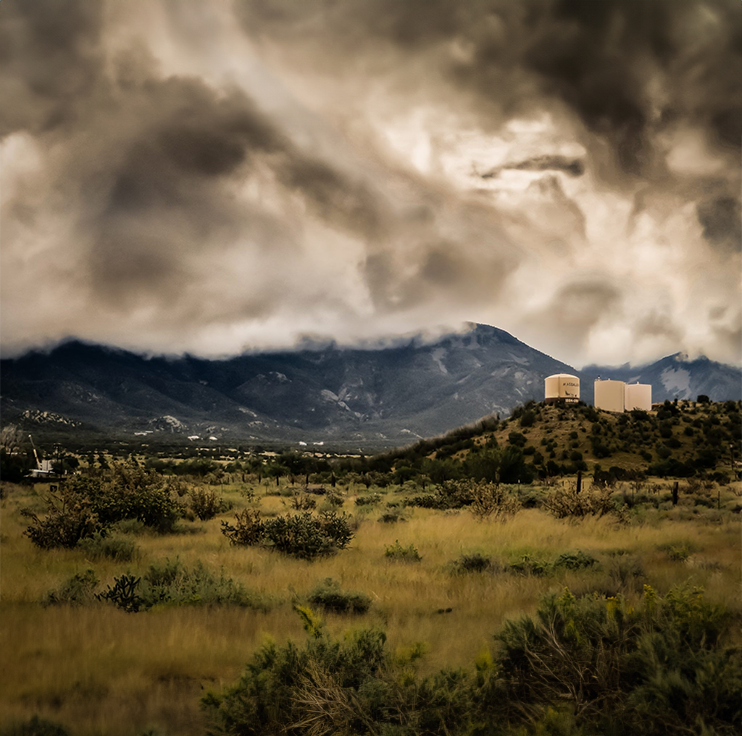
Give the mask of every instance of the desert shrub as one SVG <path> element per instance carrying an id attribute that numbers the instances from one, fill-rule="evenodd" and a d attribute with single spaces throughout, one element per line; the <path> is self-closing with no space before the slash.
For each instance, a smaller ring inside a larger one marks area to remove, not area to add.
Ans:
<path id="1" fill-rule="evenodd" d="M 521 506 L 517 496 L 510 487 L 471 478 L 466 479 L 443 481 L 432 493 L 416 495 L 405 500 L 405 505 L 441 510 L 457 509 L 475 505 L 474 513 L 482 518 L 492 515 L 503 518 L 514 515 Z M 522 460 L 522 456 L 518 450 L 518 455 Z"/>
<path id="2" fill-rule="evenodd" d="M 346 613 L 366 613 L 371 606 L 371 598 L 362 592 L 354 591 L 342 591 L 339 582 L 327 577 L 323 582 L 314 587 L 310 594 L 308 599 L 310 603 L 335 612 Z"/>
<path id="3" fill-rule="evenodd" d="M 471 480 L 447 480 L 440 483 L 433 493 L 419 495 L 406 499 L 405 505 L 442 510 L 460 508 L 471 505 L 473 501 L 471 489 L 475 482 Z"/>
<path id="4" fill-rule="evenodd" d="M 100 520 L 89 499 L 72 484 L 64 484 L 58 492 L 50 493 L 46 500 L 47 512 L 45 517 L 40 518 L 30 509 L 22 509 L 21 514 L 29 519 L 30 523 L 24 533 L 37 546 L 43 549 L 75 547 L 80 540 L 92 536 L 101 529 Z"/>
<path id="5" fill-rule="evenodd" d="M 338 508 L 344 506 L 344 498 L 338 494 L 330 492 L 332 493 L 328 493 L 325 499 L 325 504 L 332 508 Z"/>
<path id="6" fill-rule="evenodd" d="M 265 602 L 232 579 L 225 576 L 223 571 L 217 576 L 206 568 L 201 562 L 197 562 L 193 568 L 187 568 L 177 559 L 173 561 L 168 560 L 162 565 L 153 564 L 141 578 L 126 574 L 114 579 L 114 584 L 97 596 L 100 600 L 110 602 L 128 612 L 136 612 L 149 609 L 156 605 L 196 605 L 217 606 L 230 605 L 255 608 L 265 608 Z"/>
<path id="7" fill-rule="evenodd" d="M 601 487 L 583 488 L 578 494 L 576 485 L 555 488 L 544 500 L 544 508 L 557 518 L 583 517 L 589 515 L 601 516 L 614 510 L 615 506 L 612 500 L 612 492 L 610 487 Z"/>
<path id="8" fill-rule="evenodd" d="M 98 578 L 91 568 L 82 573 L 76 573 L 67 580 L 58 588 L 53 590 L 48 593 L 45 601 L 45 605 L 57 605 L 61 604 L 76 605 L 82 605 L 92 603 L 95 599 L 95 590 L 99 582 Z"/>
<path id="9" fill-rule="evenodd" d="M 132 540 L 104 536 L 99 532 L 90 537 L 83 539 L 78 542 L 77 547 L 85 554 L 86 558 L 95 561 L 103 559 L 108 559 L 120 562 L 128 562 L 133 560 L 137 553 L 137 544 Z"/>
<path id="10" fill-rule="evenodd" d="M 73 547 L 82 539 L 101 533 L 113 524 L 128 519 L 137 520 L 146 526 L 161 532 L 171 531 L 180 514 L 178 504 L 164 485 L 161 478 L 138 467 L 115 466 L 94 476 L 75 476 L 65 482 L 59 491 L 49 494 L 47 501 L 47 515 L 42 519 L 27 508 L 21 512 L 32 521 L 26 531 L 33 543 L 42 548 Z"/>
<path id="11" fill-rule="evenodd" d="M 108 586 L 106 590 L 100 593 L 96 594 L 96 598 L 101 601 L 111 603 L 127 612 L 134 613 L 139 612 L 144 606 L 144 600 L 139 594 L 138 589 L 142 579 L 129 574 L 125 574 L 118 577 L 114 577 L 114 584 Z"/>
<path id="12" fill-rule="evenodd" d="M 321 512 L 316 515 L 306 512 L 294 515 L 281 515 L 267 519 L 262 519 L 259 510 L 245 510 L 236 516 L 236 524 L 222 523 L 222 533 L 226 535 L 233 544 L 252 546 L 259 545 L 305 559 L 313 559 L 319 556 L 331 554 L 348 546 L 354 535 L 350 525 L 348 516 L 331 511 Z"/>
<path id="13" fill-rule="evenodd" d="M 103 482 L 96 488 L 91 485 L 88 495 L 93 504 L 93 508 L 104 525 L 108 525 L 124 519 L 137 519 L 146 526 L 160 532 L 167 532 L 172 530 L 180 515 L 179 507 L 162 477 L 138 467 L 116 466 L 102 477 Z"/>
<path id="14" fill-rule="evenodd" d="M 643 563 L 640 557 L 628 554 L 617 554 L 612 557 L 607 566 L 608 588 L 612 594 L 624 594 L 640 591 L 646 579 Z"/>
<path id="15" fill-rule="evenodd" d="M 420 562 L 422 559 L 417 548 L 412 544 L 405 547 L 400 544 L 399 540 L 396 540 L 394 544 L 386 547 L 385 552 L 385 557 L 390 560 L 406 562 Z"/>
<path id="16" fill-rule="evenodd" d="M 493 564 L 490 558 L 479 553 L 474 553 L 470 554 L 463 554 L 455 560 L 451 562 L 450 566 L 452 571 L 459 574 L 475 572 L 476 573 L 484 572 L 493 569 Z"/>
<path id="17" fill-rule="evenodd" d="M 293 516 L 280 516 L 266 521 L 264 536 L 266 545 L 288 554 L 306 559 L 327 555 L 346 548 L 354 536 L 349 524 L 347 515 L 339 515 L 335 512 L 320 512 L 317 516 L 306 512 Z"/>
<path id="18" fill-rule="evenodd" d="M 692 542 L 684 541 L 686 542 L 671 543 L 659 545 L 658 549 L 666 553 L 667 557 L 672 561 L 679 562 L 686 562 L 693 553 L 697 551 L 696 547 Z"/>
<path id="19" fill-rule="evenodd" d="M 520 510 L 521 506 L 519 498 L 509 487 L 483 481 L 476 482 L 470 481 L 468 487 L 472 500 L 471 509 L 477 519 L 494 518 L 500 520 L 512 517 Z"/>
<path id="20" fill-rule="evenodd" d="M 378 521 L 382 523 L 396 523 L 402 521 L 406 521 L 405 517 L 401 511 L 396 509 L 389 509 L 383 513 L 379 516 Z"/>
<path id="21" fill-rule="evenodd" d="M 505 571 L 512 574 L 529 576 L 542 577 L 550 574 L 552 569 L 551 564 L 547 561 L 533 558 L 528 554 L 524 554 L 521 559 L 506 566 Z"/>
<path id="22" fill-rule="evenodd" d="M 235 516 L 235 523 L 231 524 L 225 521 L 221 521 L 222 533 L 229 539 L 232 544 L 247 546 L 252 546 L 260 543 L 264 534 L 265 524 L 258 510 L 245 509 L 241 512 L 238 512 Z"/>
<path id="23" fill-rule="evenodd" d="M 314 509 L 317 503 L 315 498 L 308 494 L 295 494 L 291 496 L 290 505 L 292 509 L 300 511 L 309 511 Z"/>
<path id="24" fill-rule="evenodd" d="M 309 609 L 298 607 L 298 611 L 304 620 L 307 637 L 303 647 L 290 642 L 280 647 L 272 642 L 265 644 L 253 657 L 239 681 L 222 693 L 209 693 L 201 700 L 216 730 L 226 736 L 261 736 L 265 734 L 302 733 L 310 735 L 350 734 L 388 736 L 438 735 L 462 733 L 471 726 L 474 708 L 472 681 L 462 670 L 444 670 L 426 678 L 418 678 L 414 666 L 423 654 L 423 647 L 415 646 L 407 654 L 395 656 L 388 647 L 385 633 L 377 629 L 363 629 L 334 640 Z"/>
<path id="25" fill-rule="evenodd" d="M 223 511 L 227 510 L 227 504 L 214 491 L 201 486 L 190 490 L 188 505 L 197 518 L 203 521 L 210 520 Z"/>
<path id="26" fill-rule="evenodd" d="M 547 596 L 539 605 L 536 618 L 527 617 L 507 622 L 497 637 L 501 645 L 498 661 L 511 701 L 532 707 L 570 703 L 579 721 L 593 732 L 658 734 L 683 733 L 693 723 L 700 733 L 731 734 L 742 725 L 742 710 L 739 706 L 738 689 L 742 681 L 742 659 L 738 651 L 720 648 L 720 641 L 728 627 L 723 610 L 705 601 L 700 589 L 674 588 L 663 600 L 647 585 L 641 605 L 633 608 L 619 596 L 606 599 L 593 595 L 576 598 L 567 590 L 560 596 Z"/>
<path id="27" fill-rule="evenodd" d="M 355 499 L 355 506 L 365 506 L 378 504 L 382 499 L 381 494 L 376 493 L 372 493 L 364 496 L 360 496 Z"/>
<path id="28" fill-rule="evenodd" d="M 580 550 L 573 552 L 566 552 L 559 555 L 553 564 L 555 568 L 563 568 L 571 570 L 581 570 L 589 568 L 595 568 L 599 566 L 598 560 L 591 555 Z"/>
<path id="29" fill-rule="evenodd" d="M 70 736 L 70 731 L 62 724 L 35 715 L 23 722 L 13 724 L 4 728 L 2 732 L 4 736 Z"/>

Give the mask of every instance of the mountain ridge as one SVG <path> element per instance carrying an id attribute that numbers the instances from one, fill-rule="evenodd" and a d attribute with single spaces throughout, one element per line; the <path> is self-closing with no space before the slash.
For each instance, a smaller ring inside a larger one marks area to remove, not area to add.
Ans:
<path id="1" fill-rule="evenodd" d="M 40 417 L 60 417 L 59 432 L 69 432 L 72 421 L 77 432 L 120 437 L 203 439 L 230 442 L 343 443 L 348 446 L 382 448 L 407 443 L 417 438 L 439 434 L 490 414 L 508 415 L 515 406 L 543 396 L 543 378 L 554 372 L 570 372 L 582 378 L 582 399 L 592 401 L 592 373 L 575 369 L 531 347 L 505 331 L 486 325 L 474 325 L 466 332 L 449 334 L 432 341 L 416 336 L 388 348 L 348 348 L 330 344 L 322 348 L 266 353 L 245 353 L 231 358 L 207 359 L 190 356 L 146 356 L 112 346 L 69 340 L 48 351 L 37 350 L 0 362 L 2 423 L 15 422 L 36 427 Z M 664 399 L 674 384 L 692 392 L 696 385 L 712 385 L 719 399 L 738 398 L 728 386 L 742 374 L 738 369 L 711 362 L 674 374 L 659 372 L 656 400 Z M 41 422 L 45 431 L 53 432 L 55 420 Z M 655 375 L 658 360 L 641 374 Z M 622 369 L 609 369 L 617 379 Z"/>

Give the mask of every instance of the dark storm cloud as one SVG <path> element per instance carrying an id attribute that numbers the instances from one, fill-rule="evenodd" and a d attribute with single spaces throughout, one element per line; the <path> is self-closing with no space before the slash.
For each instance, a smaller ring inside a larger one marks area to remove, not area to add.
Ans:
<path id="1" fill-rule="evenodd" d="M 698 219 L 703 229 L 704 236 L 712 245 L 721 246 L 738 251 L 742 249 L 742 214 L 739 199 L 728 195 L 722 195 L 705 199 L 698 203 L 696 209 Z"/>
<path id="2" fill-rule="evenodd" d="M 4 105 L 1 126 L 3 136 L 20 131 L 33 134 L 38 142 L 51 148 L 63 142 L 70 155 L 55 169 L 46 170 L 44 178 L 56 180 L 56 186 L 83 191 L 80 215 L 90 247 L 85 263 L 89 271 L 88 289 L 111 308 L 123 311 L 145 303 L 176 306 L 178 298 L 203 267 L 207 251 L 218 249 L 217 241 L 250 233 L 263 245 L 289 242 L 280 222 L 236 204 L 232 190 L 258 163 L 270 170 L 286 190 L 303 198 L 320 219 L 369 239 L 380 236 L 385 216 L 371 187 L 297 147 L 275 121 L 269 119 L 241 89 L 216 90 L 194 77 L 162 77 L 154 60 L 144 51 L 117 59 L 114 70 L 106 74 L 101 41 L 103 28 L 100 3 L 78 2 L 40 4 L 15 2 L 3 3 L 5 53 L 0 70 L 3 88 L 11 88 L 20 105 Z"/>
<path id="3" fill-rule="evenodd" d="M 504 170 L 541 171 L 560 171 L 574 177 L 578 177 L 584 175 L 585 167 L 581 159 L 555 155 L 542 155 L 524 160 L 504 164 L 480 175 L 484 179 L 496 177 Z"/>
<path id="4" fill-rule="evenodd" d="M 647 206 L 636 213 L 631 256 L 620 266 L 640 277 L 641 242 L 696 238 L 668 268 L 681 268 L 692 246 L 721 259 L 739 253 L 739 102 L 737 92 L 741 32 L 737 4 L 731 0 L 638 2 L 562 0 L 404 0 L 241 0 L 231 3 L 67 0 L 63 2 L 0 2 L 0 95 L 0 144 L 12 165 L 4 191 L 4 325 L 18 345 L 69 334 L 120 342 L 155 350 L 239 351 L 256 323 L 263 346 L 277 333 L 286 344 L 300 331 L 322 330 L 347 341 L 472 319 L 509 319 L 509 330 L 531 323 L 562 340 L 559 357 L 577 355 L 625 304 L 630 276 L 615 284 L 610 278 L 603 223 L 618 234 L 624 197 L 647 187 Z M 622 334 L 658 336 L 661 325 L 640 322 L 653 306 L 654 284 L 644 310 Z M 468 170 L 480 154 L 487 184 L 451 172 Z M 720 340 L 735 329 L 728 314 L 717 323 Z M 662 232 L 671 209 L 700 223 L 673 222 Z M 682 294 L 673 281 L 675 272 L 660 289 Z M 681 139 L 695 151 L 688 166 Z M 529 173 L 496 180 L 503 170 Z"/>
<path id="5" fill-rule="evenodd" d="M 102 72 L 100 49 L 103 3 L 72 0 L 65 2 L 18 2 L 3 2 L 0 13 L 0 93 L 5 102 L 0 113 L 0 137 L 19 129 L 43 131 L 74 123 L 76 101 L 87 98 L 99 82 Z"/>
<path id="6" fill-rule="evenodd" d="M 454 3 L 449 0 L 330 0 L 318 2 L 276 4 L 267 0 L 248 0 L 235 5 L 248 34 L 259 40 L 270 38 L 312 50 L 315 64 L 326 69 L 339 63 L 361 75 L 389 74 L 394 85 L 406 88 L 406 62 L 414 57 L 425 60 L 428 75 L 456 88 L 465 102 L 496 126 L 512 115 L 540 112 L 561 104 L 576 114 L 590 133 L 610 144 L 615 163 L 626 173 L 637 175 L 653 167 L 652 135 L 681 118 L 702 126 L 718 146 L 739 149 L 742 128 L 738 90 L 742 59 L 742 34 L 736 0 L 626 2 L 622 0 L 537 0 L 515 3 L 503 0 L 484 0 L 474 3 Z"/>
<path id="7" fill-rule="evenodd" d="M 72 0 L 64 4 L 34 5 L 12 0 L 1 5 L 7 53 L 0 60 L 0 83 L 19 104 L 2 108 L 2 139 L 15 134 L 30 136 L 43 165 L 6 209 L 16 226 L 23 217 L 40 222 L 53 217 L 64 223 L 54 250 L 61 266 L 39 261 L 38 272 L 52 279 L 55 268 L 74 272 L 74 293 L 84 314 L 70 319 L 77 334 L 92 328 L 118 335 L 136 315 L 147 314 L 154 335 L 169 331 L 176 346 L 179 331 L 220 323 L 225 327 L 245 319 L 274 319 L 282 310 L 346 312 L 357 285 L 322 285 L 327 276 L 314 262 L 324 257 L 324 243 L 304 240 L 313 221 L 362 248 L 360 273 L 372 304 L 383 314 L 456 297 L 458 289 L 482 296 L 485 286 L 464 287 L 467 274 L 499 281 L 515 267 L 515 252 L 502 253 L 503 235 L 493 242 L 485 259 L 451 233 L 460 228 L 474 243 L 496 228 L 491 219 L 476 217 L 458 225 L 459 216 L 440 208 L 445 198 L 419 178 L 390 173 L 376 182 L 347 156 L 321 154 L 315 146 L 298 144 L 290 135 L 284 118 L 266 113 L 245 89 L 214 84 L 199 76 L 167 74 L 145 43 L 111 46 L 110 39 L 127 6 Z M 196 6 L 163 5 L 171 22 Z M 239 192 L 252 181 L 265 193 L 247 201 Z M 389 180 L 396 176 L 403 195 L 388 196 Z M 438 245 L 441 226 L 449 232 L 445 255 Z M 33 208 L 28 188 L 44 192 Z M 23 261 L 20 243 L 7 251 Z M 300 279 L 301 295 L 292 292 L 291 279 Z M 72 308 L 42 317 L 50 323 Z M 23 307 L 24 318 L 32 321 L 33 307 Z M 112 316 L 122 327 L 104 326 Z M 48 204 L 53 200 L 62 209 L 55 213 Z M 154 6 L 136 4 L 131 12 Z M 249 287 L 240 287 L 240 271 Z"/>
<path id="8" fill-rule="evenodd" d="M 618 286 L 604 278 L 591 277 L 573 280 L 562 285 L 556 292 L 547 305 L 531 316 L 531 321 L 545 329 L 548 336 L 544 342 L 552 349 L 558 348 L 579 352 L 590 337 L 592 330 L 604 319 L 610 319 L 619 315 L 621 310 L 621 291 Z"/>
<path id="9" fill-rule="evenodd" d="M 643 319 L 639 322 L 637 332 L 640 337 L 648 337 L 654 339 L 668 339 L 670 345 L 677 344 L 682 338 L 682 333 L 679 327 L 675 323 L 670 314 L 652 311 Z"/>

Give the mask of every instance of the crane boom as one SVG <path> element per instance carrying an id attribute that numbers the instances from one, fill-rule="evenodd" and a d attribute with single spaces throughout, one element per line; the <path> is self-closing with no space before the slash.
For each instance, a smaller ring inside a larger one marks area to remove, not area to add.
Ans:
<path id="1" fill-rule="evenodd" d="M 36 448 L 31 434 L 29 434 L 29 439 L 30 439 L 38 470 L 42 470 L 42 465 Z"/>

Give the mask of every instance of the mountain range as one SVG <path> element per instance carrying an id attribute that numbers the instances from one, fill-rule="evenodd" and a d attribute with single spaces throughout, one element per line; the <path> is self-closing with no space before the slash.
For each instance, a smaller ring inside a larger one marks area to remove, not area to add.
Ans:
<path id="1" fill-rule="evenodd" d="M 555 372 L 569 372 L 581 377 L 583 401 L 592 402 L 593 377 L 601 376 L 652 383 L 655 402 L 670 398 L 693 398 L 703 392 L 715 400 L 742 399 L 742 370 L 701 358 L 691 361 L 679 353 L 647 366 L 608 368 L 590 366 L 581 372 L 532 348 L 501 329 L 475 324 L 466 332 L 446 335 L 431 343 L 418 336 L 396 346 L 373 349 L 341 348 L 333 345 L 311 349 L 244 355 L 215 361 L 191 356 L 150 357 L 106 346 L 69 340 L 49 351 L 34 350 L 20 357 L 0 360 L 0 407 L 3 424 L 13 423 L 51 439 L 76 434 L 81 437 L 115 437 L 130 440 L 228 444 L 273 442 L 309 447 L 327 446 L 368 450 L 406 444 L 418 438 L 436 435 L 491 414 L 507 415 L 516 406 L 543 397 L 543 378 Z"/>

